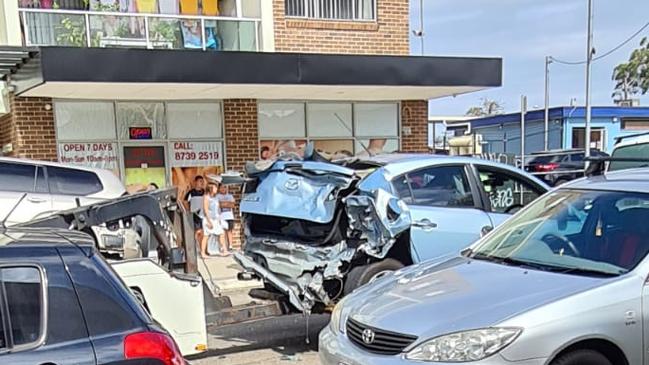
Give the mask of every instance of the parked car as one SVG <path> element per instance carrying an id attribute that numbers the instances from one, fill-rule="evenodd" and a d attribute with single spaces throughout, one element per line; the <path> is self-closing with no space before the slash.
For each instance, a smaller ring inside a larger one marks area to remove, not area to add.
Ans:
<path id="1" fill-rule="evenodd" d="M 547 191 L 548 187 L 538 179 L 513 167 L 485 160 L 465 157 L 396 154 L 328 162 L 315 153 L 307 153 L 304 160 L 289 159 L 277 161 L 260 170 L 250 166 L 247 172 L 247 182 L 240 206 L 245 236 L 244 253 L 235 253 L 235 259 L 249 272 L 240 275 L 241 279 L 263 278 L 267 291 L 281 293 L 296 310 L 308 311 L 332 304 L 358 287 L 380 276 L 408 265 L 461 250 L 502 222 L 511 214 Z M 254 295 L 273 296 L 256 290 Z"/>
<path id="2" fill-rule="evenodd" d="M 450 363 L 550 365 L 603 365 L 642 364 L 646 357 L 648 312 L 646 279 L 649 273 L 649 169 L 616 172 L 568 183 L 540 198 L 460 254 L 415 265 L 384 277 L 344 298 L 333 311 L 330 326 L 320 334 L 320 355 L 323 364 L 411 364 L 423 362 Z"/>
<path id="3" fill-rule="evenodd" d="M 49 162 L 0 157 L 0 220 L 6 219 L 6 226 L 44 217 L 56 212 L 73 208 L 78 204 L 86 205 L 122 196 L 127 193 L 124 185 L 111 171 Z M 103 253 L 122 258 L 148 257 L 150 241 L 145 233 L 138 230 L 141 225 L 129 223 L 125 226 L 98 226 L 92 227 L 101 238 L 98 243 Z"/>
<path id="4" fill-rule="evenodd" d="M 585 163 L 584 159 L 585 153 L 583 149 L 570 149 L 566 150 L 557 150 L 531 153 L 529 161 L 526 165 L 525 169 L 552 186 L 556 186 L 561 185 L 567 182 L 584 176 Z M 591 149 L 591 156 L 596 157 L 604 157 L 609 155 L 596 149 Z"/>
<path id="5" fill-rule="evenodd" d="M 645 133 L 642 133 L 633 135 L 620 137 L 616 139 L 616 143 L 610 157 L 614 159 L 619 158 L 626 159 L 624 158 L 640 159 L 637 161 L 610 161 L 607 168 L 608 171 L 613 171 L 631 168 L 645 167 L 649 165 L 649 134 Z M 646 161 L 641 161 L 643 159 Z"/>
<path id="6" fill-rule="evenodd" d="M 82 205 L 103 200 L 115 198 L 123 195 L 127 192 L 120 180 L 111 172 L 107 170 L 81 167 L 41 161 L 0 157 L 0 217 L 5 217 L 22 196 L 26 194 L 25 198 L 14 210 L 7 221 L 7 225 L 23 222 L 48 215 L 53 212 L 72 208 L 77 206 L 77 197 Z"/>
<path id="7" fill-rule="evenodd" d="M 154 322 L 147 312 L 96 250 L 94 240 L 84 233 L 50 228 L 33 229 L 12 227 L 6 229 L 0 228 L 0 332 L 0 364 L 112 365 L 143 364 L 178 365 L 186 363 L 171 336 Z"/>

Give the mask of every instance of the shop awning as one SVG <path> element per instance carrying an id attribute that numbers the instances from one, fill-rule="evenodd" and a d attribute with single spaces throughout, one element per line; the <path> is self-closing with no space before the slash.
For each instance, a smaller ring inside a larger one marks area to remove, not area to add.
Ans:
<path id="1" fill-rule="evenodd" d="M 32 48 L 10 47 L 0 47 L 0 80 L 5 80 L 20 69 L 26 63 L 38 53 L 36 49 Z"/>
<path id="2" fill-rule="evenodd" d="M 36 58 L 12 77 L 19 95 L 26 96 L 85 99 L 134 99 L 143 100 L 252 98 L 259 99 L 342 100 L 420 100 L 460 94 L 500 86 L 502 81 L 502 60 L 498 58 L 338 55 L 282 53 L 210 52 L 202 51 L 43 47 Z"/>

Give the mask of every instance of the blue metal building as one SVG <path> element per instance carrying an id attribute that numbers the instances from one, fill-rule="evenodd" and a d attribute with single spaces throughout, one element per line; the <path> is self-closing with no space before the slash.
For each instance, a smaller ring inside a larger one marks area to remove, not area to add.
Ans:
<path id="1" fill-rule="evenodd" d="M 649 107 L 593 107 L 591 123 L 591 147 L 607 152 L 611 152 L 616 137 L 626 135 L 645 132 L 649 132 Z M 482 135 L 484 152 L 498 153 L 520 154 L 520 113 L 512 113 L 470 120 L 472 133 Z M 585 107 L 556 107 L 549 110 L 549 149 L 584 148 L 585 138 Z M 525 148 L 526 154 L 544 150 L 544 110 L 536 110 L 526 113 Z"/>

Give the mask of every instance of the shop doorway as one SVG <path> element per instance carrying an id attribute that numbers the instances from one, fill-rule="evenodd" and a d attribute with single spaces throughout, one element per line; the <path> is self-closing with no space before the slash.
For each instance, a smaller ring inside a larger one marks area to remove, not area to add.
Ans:
<path id="1" fill-rule="evenodd" d="M 605 128 L 591 128 L 590 139 L 590 148 L 594 148 L 603 151 L 605 148 Z M 581 149 L 585 149 L 585 128 L 572 128 L 572 148 Z"/>
<path id="2" fill-rule="evenodd" d="M 141 186 L 145 187 L 152 183 L 161 188 L 167 186 L 167 173 L 165 145 L 128 145 L 123 147 L 124 177 L 124 182 L 127 187 L 134 186 Z"/>

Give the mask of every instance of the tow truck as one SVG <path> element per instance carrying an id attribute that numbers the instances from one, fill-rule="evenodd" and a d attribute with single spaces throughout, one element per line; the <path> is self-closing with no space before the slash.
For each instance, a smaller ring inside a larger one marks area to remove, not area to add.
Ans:
<path id="1" fill-rule="evenodd" d="M 19 224 L 20 227 L 42 227 L 61 228 L 84 232 L 98 242 L 100 238 L 93 227 L 104 225 L 108 227 L 123 227 L 136 219 L 146 224 L 157 244 L 156 251 L 149 258 L 127 259 L 113 259 L 106 255 L 112 267 L 155 320 L 167 329 L 178 344 L 183 356 L 195 355 L 208 350 L 208 327 L 282 314 L 280 306 L 271 302 L 258 304 L 254 302 L 241 306 L 233 306 L 229 297 L 222 295 L 217 284 L 212 281 L 208 267 L 198 258 L 191 217 L 182 204 L 178 203 L 177 189 L 169 188 L 135 194 L 86 206 L 79 206 L 69 210 L 57 212 L 47 217 Z"/>

